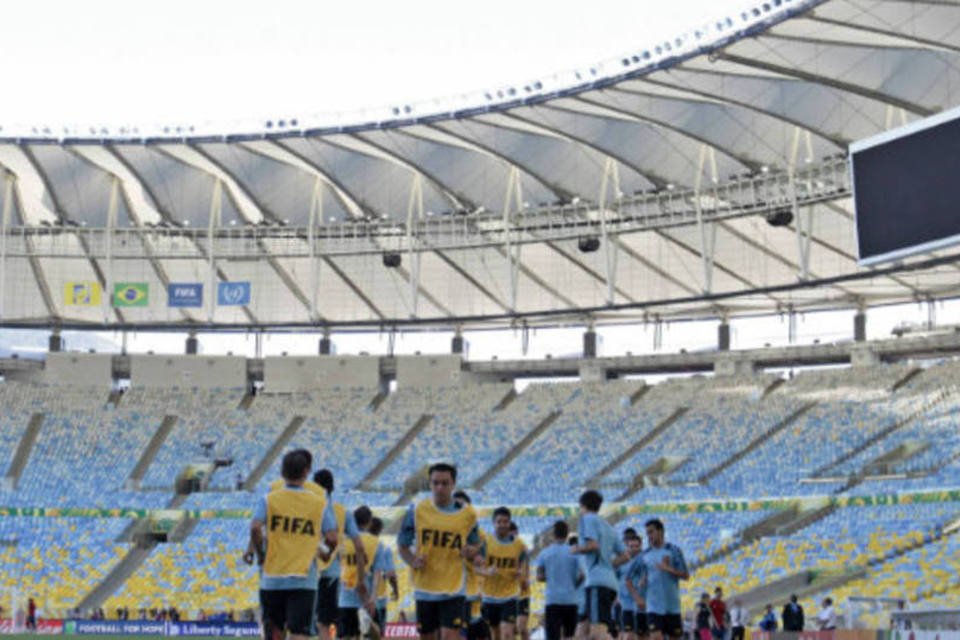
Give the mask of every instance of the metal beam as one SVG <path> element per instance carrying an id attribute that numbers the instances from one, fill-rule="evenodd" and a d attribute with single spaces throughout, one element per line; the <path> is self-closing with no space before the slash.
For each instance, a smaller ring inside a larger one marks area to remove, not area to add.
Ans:
<path id="1" fill-rule="evenodd" d="M 850 22 L 849 23 L 821 16 L 816 11 L 812 11 L 804 17 L 805 19 L 815 22 L 882 36 L 900 39 L 915 45 L 953 52 L 960 53 L 960 47 L 943 42 L 911 34 Z M 868 46 L 859 44 L 855 46 Z"/>

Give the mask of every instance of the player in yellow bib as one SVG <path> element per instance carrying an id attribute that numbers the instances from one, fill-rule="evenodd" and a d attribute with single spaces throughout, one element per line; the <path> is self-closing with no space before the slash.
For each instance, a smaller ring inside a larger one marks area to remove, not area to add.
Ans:
<path id="1" fill-rule="evenodd" d="M 507 507 L 501 506 L 493 511 L 494 535 L 485 536 L 483 548 L 487 568 L 489 572 L 483 583 L 483 603 L 484 617 L 490 627 L 491 635 L 494 640 L 513 640 L 518 613 L 518 606 L 521 589 L 521 577 L 528 575 L 526 547 L 522 541 L 510 533 L 511 513 Z"/>
<path id="2" fill-rule="evenodd" d="M 467 580 L 463 627 L 466 631 L 467 640 L 485 640 L 490 637 L 489 630 L 482 614 L 482 586 L 484 577 L 487 573 L 482 550 L 486 535 L 483 531 L 479 530 L 481 545 L 480 549 L 472 562 L 464 561 L 467 574 Z M 461 490 L 454 492 L 454 499 L 462 506 L 471 504 L 471 500 L 468 494 Z"/>
<path id="3" fill-rule="evenodd" d="M 457 473 L 455 466 L 445 463 L 432 464 L 428 471 L 432 496 L 411 506 L 404 518 L 398 538 L 398 550 L 401 557 L 412 569 L 415 592 L 417 625 L 422 640 L 455 640 L 459 639 L 463 619 L 467 573 L 464 561 L 471 562 L 478 551 L 480 541 L 475 510 L 468 504 L 460 506 L 453 499 Z"/>
<path id="4" fill-rule="evenodd" d="M 526 573 L 520 577 L 520 597 L 518 603 L 517 632 L 521 640 L 530 640 L 529 625 L 530 599 L 531 594 L 530 585 L 530 575 Z M 510 534 L 519 538 L 519 527 L 515 521 L 511 521 L 510 526 Z M 529 559 L 529 550 L 526 551 Z M 529 561 L 526 566 L 529 567 Z"/>
<path id="5" fill-rule="evenodd" d="M 361 606 L 373 618 L 376 612 L 375 596 L 380 576 L 386 567 L 385 552 L 377 537 L 365 531 L 369 526 L 373 516 L 371 510 L 365 506 L 360 506 L 353 514 L 358 527 L 362 530 L 360 536 L 361 544 L 357 545 L 351 540 L 345 540 L 340 549 L 341 585 L 339 596 L 339 616 L 337 632 L 338 639 L 351 640 L 358 640 L 361 634 L 359 613 Z"/>
<path id="6" fill-rule="evenodd" d="M 281 469 L 285 485 L 269 492 L 256 506 L 250 532 L 251 542 L 261 560 L 260 597 L 263 613 L 264 634 L 268 639 L 289 631 L 291 640 L 306 640 L 313 632 L 313 612 L 317 581 L 317 558 L 326 559 L 337 544 L 337 529 L 335 520 L 325 495 L 303 489 L 310 469 L 311 458 L 308 452 L 297 450 L 288 453 L 283 457 Z"/>

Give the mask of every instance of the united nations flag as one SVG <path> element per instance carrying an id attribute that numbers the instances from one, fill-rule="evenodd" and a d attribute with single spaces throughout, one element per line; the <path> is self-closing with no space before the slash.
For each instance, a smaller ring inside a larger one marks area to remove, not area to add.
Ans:
<path id="1" fill-rule="evenodd" d="M 149 302 L 149 287 L 148 283 L 117 283 L 114 287 L 114 306 L 119 307 L 140 307 L 147 306 Z"/>

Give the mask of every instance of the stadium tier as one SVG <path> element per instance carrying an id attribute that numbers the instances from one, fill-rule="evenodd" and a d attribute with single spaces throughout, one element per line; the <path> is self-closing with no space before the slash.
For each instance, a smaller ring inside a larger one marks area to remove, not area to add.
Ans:
<path id="1" fill-rule="evenodd" d="M 856 496 L 903 492 L 914 487 L 958 487 L 953 425 L 960 368 L 948 361 L 923 369 L 905 365 L 803 372 L 786 381 L 771 375 L 675 379 L 649 386 L 638 380 L 578 383 L 536 383 L 516 395 L 508 384 L 400 389 L 388 395 L 370 387 L 248 395 L 240 389 L 130 389 L 120 396 L 101 390 L 5 382 L 0 387 L 5 406 L 0 434 L 9 453 L 7 484 L 0 493 L 4 508 L 176 508 L 203 515 L 168 542 L 157 544 L 100 604 L 109 611 L 174 606 L 187 611 L 244 611 L 255 607 L 256 572 L 239 560 L 247 535 L 247 519 L 215 515 L 232 509 L 247 513 L 277 474 L 276 457 L 282 449 L 305 446 L 337 474 L 337 498 L 348 505 L 373 504 L 393 527 L 406 504 L 425 495 L 404 485 L 431 461 L 450 458 L 462 465 L 461 483 L 480 505 L 513 505 L 524 540 L 536 550 L 541 534 L 559 516 L 576 523 L 574 502 L 586 485 L 598 486 L 611 501 L 623 495 L 627 500 L 607 513 L 619 531 L 658 516 L 667 524 L 668 538 L 682 547 L 697 571 L 684 590 L 687 605 L 698 592 L 722 583 L 732 593 L 748 593 L 799 571 L 862 568 L 866 574 L 830 591 L 840 603 L 852 595 L 935 597 L 929 585 L 955 548 L 955 537 L 943 531 L 960 516 L 960 502 L 856 506 Z M 0 516 L 3 532 L 0 583 L 39 595 L 48 608 L 66 612 L 84 601 L 134 547 L 128 519 Z M 216 458 L 231 459 L 233 466 L 215 470 L 199 491 L 177 497 L 173 481 L 190 465 L 209 464 Z M 871 479 L 866 471 L 880 458 L 898 471 L 934 470 L 926 477 Z M 768 525 L 793 508 L 809 519 L 783 536 Z M 393 612 L 413 608 L 408 584 Z M 735 510 L 716 506 L 729 498 L 744 499 Z M 557 511 L 537 511 L 544 503 L 567 507 Z M 212 572 L 221 577 L 214 582 L 197 579 Z M 490 518 L 484 514 L 480 525 L 491 530 Z M 129 483 L 141 465 L 139 485 Z M 535 610 L 543 594 L 535 588 Z"/>

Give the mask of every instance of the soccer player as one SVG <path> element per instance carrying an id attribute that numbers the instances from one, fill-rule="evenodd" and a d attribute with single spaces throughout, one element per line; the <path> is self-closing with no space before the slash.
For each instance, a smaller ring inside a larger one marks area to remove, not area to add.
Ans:
<path id="1" fill-rule="evenodd" d="M 483 582 L 483 603 L 484 617 L 490 627 L 491 635 L 494 640 L 514 640 L 515 626 L 517 621 L 521 579 L 528 574 L 527 552 L 525 546 L 521 540 L 510 533 L 511 513 L 507 507 L 502 506 L 493 510 L 494 535 L 486 537 L 483 545 L 487 568 L 490 572 Z"/>
<path id="2" fill-rule="evenodd" d="M 394 560 L 394 555 L 391 548 L 381 543 L 385 556 L 385 566 L 378 584 L 376 614 L 376 622 L 382 635 L 386 627 L 387 617 L 388 593 L 387 587 L 389 583 L 390 591 L 389 598 L 396 602 L 399 598 L 398 583 Z M 378 517 L 373 517 L 368 529 L 369 533 L 379 538 L 383 528 L 383 521 Z"/>
<path id="3" fill-rule="evenodd" d="M 386 570 L 385 552 L 377 537 L 366 531 L 373 518 L 371 510 L 364 505 L 354 511 L 354 519 L 361 532 L 360 536 L 363 554 L 357 553 L 357 547 L 352 540 L 345 540 L 340 553 L 341 567 L 340 588 L 338 601 L 339 611 L 337 638 L 345 640 L 358 640 L 361 634 L 359 611 L 362 606 L 373 619 L 376 615 L 376 591 L 382 572 Z"/>
<path id="4" fill-rule="evenodd" d="M 587 613 L 586 594 L 586 574 L 588 569 L 585 557 L 581 555 L 577 556 L 580 579 L 578 579 L 577 594 L 577 623 L 574 637 L 580 640 L 584 640 L 589 637 L 590 629 L 589 617 Z M 568 541 L 568 545 L 571 549 L 571 554 L 578 545 L 579 539 L 577 535 L 571 535 Z"/>
<path id="5" fill-rule="evenodd" d="M 316 621 L 319 628 L 320 640 L 332 640 L 331 627 L 339 622 L 339 599 L 341 568 L 340 554 L 334 554 L 328 561 L 320 563 L 320 575 L 317 592 L 316 611 Z M 332 508 L 337 525 L 339 539 L 349 539 L 362 556 L 365 552 L 363 542 L 353 514 L 341 503 L 332 501 L 332 495 L 335 487 L 333 473 L 327 468 L 317 471 L 313 476 L 315 485 L 331 500 Z M 364 558 L 358 564 L 358 581 L 361 585 L 361 593 L 365 588 L 364 572 L 368 561 Z"/>
<path id="6" fill-rule="evenodd" d="M 542 550 L 535 562 L 537 580 L 546 583 L 545 596 L 545 619 L 544 623 L 546 640 L 571 640 L 576 632 L 578 607 L 578 584 L 583 578 L 578 557 L 572 553 L 567 541 L 570 529 L 564 520 L 557 520 L 553 526 L 553 543 Z"/>
<path id="7" fill-rule="evenodd" d="M 266 636 L 282 635 L 285 630 L 289 632 L 291 640 L 306 640 L 311 635 L 313 624 L 313 609 L 318 581 L 316 559 L 328 557 L 337 544 L 337 526 L 331 509 L 325 496 L 304 489 L 303 485 L 310 470 L 311 458 L 302 451 L 291 451 L 282 458 L 281 471 L 286 485 L 270 492 L 256 505 L 250 531 L 251 542 L 261 561 L 260 598 L 263 608 L 263 623 Z"/>
<path id="8" fill-rule="evenodd" d="M 489 629 L 482 615 L 482 605 L 481 586 L 484 576 L 488 573 L 485 566 L 485 559 L 483 555 L 482 545 L 485 535 L 483 531 L 478 530 L 482 546 L 472 561 L 464 561 L 467 574 L 466 593 L 463 626 L 466 631 L 467 640 L 487 640 L 490 636 Z M 454 493 L 454 500 L 462 507 L 471 504 L 471 500 L 468 494 L 460 489 Z"/>
<path id="9" fill-rule="evenodd" d="M 659 519 L 653 518 L 644 523 L 649 546 L 642 554 L 647 576 L 646 599 L 646 610 L 651 640 L 663 640 L 664 635 L 679 639 L 683 633 L 680 604 L 679 581 L 689 579 L 689 573 L 682 551 L 674 545 L 665 541 L 664 525 Z"/>
<path id="10" fill-rule="evenodd" d="M 417 624 L 421 640 L 454 640 L 458 640 L 461 628 L 465 601 L 466 571 L 463 560 L 472 561 L 478 550 L 480 541 L 476 513 L 471 505 L 458 506 L 453 499 L 457 474 L 456 467 L 447 463 L 435 463 L 428 468 L 428 475 L 432 495 L 409 508 L 404 518 L 398 538 L 398 550 L 401 557 L 413 570 Z"/>
<path id="11" fill-rule="evenodd" d="M 530 600 L 530 577 L 528 572 L 525 572 L 520 581 L 520 595 L 518 603 L 517 628 L 517 632 L 521 640 L 529 640 L 529 622 Z M 511 521 L 510 526 L 510 534 L 520 539 L 519 528 L 515 521 Z M 527 554 L 529 557 L 529 550 Z"/>
<path id="12" fill-rule="evenodd" d="M 638 636 L 646 637 L 647 633 L 645 605 L 638 583 L 643 584 L 645 572 L 642 560 L 639 556 L 642 549 L 642 541 L 634 529 L 628 529 L 624 534 L 624 540 L 630 560 L 617 569 L 619 585 L 619 598 L 621 605 L 621 640 L 637 640 Z"/>
<path id="13" fill-rule="evenodd" d="M 590 637 L 594 640 L 606 640 L 614 627 L 613 606 L 617 593 L 618 582 L 614 568 L 630 559 L 611 525 L 599 516 L 599 511 L 603 501 L 602 495 L 594 490 L 586 490 L 580 497 L 579 502 L 581 515 L 579 525 L 580 544 L 573 549 L 574 553 L 582 554 L 587 558 L 586 589 L 587 613 L 590 624 Z"/>

